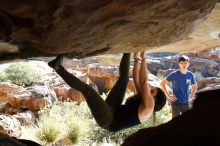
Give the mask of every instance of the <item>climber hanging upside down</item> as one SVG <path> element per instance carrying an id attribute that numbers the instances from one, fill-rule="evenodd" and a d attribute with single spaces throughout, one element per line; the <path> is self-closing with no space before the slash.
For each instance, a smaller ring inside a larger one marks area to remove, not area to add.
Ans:
<path id="1" fill-rule="evenodd" d="M 134 59 L 133 76 L 134 82 L 137 92 L 137 94 L 130 97 L 129 96 L 124 105 L 122 103 L 124 99 L 127 88 L 129 77 L 129 73 L 130 59 L 131 53 L 124 53 L 121 60 L 119 68 L 119 77 L 117 81 L 113 87 L 105 100 L 91 87 L 67 71 L 65 69 L 62 65 L 63 55 L 58 55 L 56 59 L 49 62 L 48 65 L 53 68 L 68 85 L 73 88 L 79 91 L 83 94 L 88 105 L 94 118 L 99 126 L 107 130 L 115 132 L 120 130 L 134 126 L 142 123 L 152 116 L 154 112 L 158 111 L 162 109 L 166 102 L 166 97 L 162 90 L 158 87 L 149 86 L 148 81 L 147 68 L 145 58 L 145 51 L 141 52 L 139 58 L 139 53 L 134 53 Z"/>

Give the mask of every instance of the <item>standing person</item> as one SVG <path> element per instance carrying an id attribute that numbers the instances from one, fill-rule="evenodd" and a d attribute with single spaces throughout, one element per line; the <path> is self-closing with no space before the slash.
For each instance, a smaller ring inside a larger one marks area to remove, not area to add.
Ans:
<path id="1" fill-rule="evenodd" d="M 94 118 L 99 126 L 110 131 L 117 131 L 137 125 L 142 123 L 146 120 L 152 115 L 154 111 L 159 111 L 165 105 L 166 101 L 166 96 L 160 88 L 156 87 L 150 87 L 148 84 L 148 77 L 146 71 L 145 53 L 143 51 L 141 54 L 141 58 L 139 58 L 138 53 L 134 53 L 134 69 L 133 67 L 134 81 L 138 94 L 133 96 L 129 98 L 124 105 L 122 104 L 126 91 L 129 78 L 130 53 L 124 53 L 121 60 L 119 68 L 119 78 L 110 92 L 107 96 L 106 100 L 103 100 L 101 96 L 91 87 L 85 83 L 80 80 L 76 77 L 65 70 L 65 68 L 61 65 L 62 61 L 62 56 L 60 55 L 54 60 L 49 62 L 48 65 L 54 69 L 64 80 L 69 86 L 79 91 L 83 94 L 88 105 Z"/>
<path id="2" fill-rule="evenodd" d="M 179 69 L 170 73 L 161 83 L 161 87 L 165 93 L 169 100 L 170 99 L 171 100 L 172 116 L 173 118 L 185 112 L 190 109 L 189 103 L 190 103 L 197 90 L 197 85 L 194 74 L 190 71 L 188 70 L 189 64 L 190 66 L 189 57 L 185 55 L 181 55 L 178 61 L 179 65 Z M 167 92 L 166 85 L 168 82 L 172 82 L 172 86 L 173 94 L 172 96 L 168 91 Z M 190 85 L 191 87 L 191 92 L 190 89 Z"/>

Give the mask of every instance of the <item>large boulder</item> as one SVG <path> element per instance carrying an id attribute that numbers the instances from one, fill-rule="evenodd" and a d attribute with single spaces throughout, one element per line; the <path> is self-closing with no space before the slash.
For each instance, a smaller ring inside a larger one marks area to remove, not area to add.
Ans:
<path id="1" fill-rule="evenodd" d="M 13 107 L 20 107 L 24 109 L 27 109 L 35 111 L 39 110 L 39 109 L 51 104 L 58 100 L 53 90 L 46 86 L 32 86 L 27 88 L 26 88 L 23 90 L 22 90 L 12 93 L 11 97 L 9 100 L 9 104 Z"/>
<path id="2" fill-rule="evenodd" d="M 0 101 L 8 101 L 12 93 L 20 90 L 22 90 L 24 89 L 20 86 L 12 84 L 5 82 L 1 82 L 0 85 Z"/>
<path id="3" fill-rule="evenodd" d="M 197 77 L 196 75 L 197 80 L 208 77 L 213 77 L 218 76 L 219 73 L 220 75 L 220 52 L 219 54 L 220 48 L 214 48 L 200 53 L 185 53 L 190 59 L 190 63 L 189 70 L 195 73 L 199 76 Z M 171 72 L 177 69 L 179 69 L 178 61 L 180 54 L 181 53 L 149 53 L 148 66 L 149 72 L 150 70 L 153 74 L 162 76 L 166 76 Z M 206 52 L 206 56 L 205 54 L 204 52 Z"/>
<path id="4" fill-rule="evenodd" d="M 214 77 L 208 77 L 210 78 L 206 78 L 198 81 L 197 80 L 198 90 L 209 87 L 216 87 L 220 86 L 220 78 Z"/>
<path id="5" fill-rule="evenodd" d="M 62 101 L 69 100 L 75 101 L 75 102 L 79 103 L 83 101 L 84 101 L 84 97 L 82 93 L 68 86 L 55 86 L 57 87 L 53 87 L 54 92 L 55 92 L 58 99 Z"/>
<path id="6" fill-rule="evenodd" d="M 12 137 L 20 138 L 18 137 L 20 137 L 22 133 L 21 132 L 21 126 L 20 121 L 13 116 L 9 115 L 6 115 L 0 114 L 0 133 L 6 134 Z"/>
<path id="7" fill-rule="evenodd" d="M 173 51 L 178 52 L 202 50 L 216 46 L 220 44 L 218 40 L 219 38 L 220 20 L 219 5 L 215 5 L 219 0 L 136 0 L 135 1 L 121 0 L 116 1 L 110 0 L 77 0 L 73 1 L 65 0 L 46 0 L 42 1 L 36 0 L 28 1 L 6 0 L 0 0 L 0 60 L 3 61 L 18 58 L 23 58 L 49 56 L 53 56 L 56 54 L 66 54 L 70 58 L 74 57 L 83 58 L 87 56 L 92 56 L 100 54 L 123 52 L 133 52 L 134 48 L 138 50 L 145 48 L 147 50 L 154 51 Z M 160 47 L 175 42 L 179 45 Z M 191 36 L 188 36 L 195 30 L 197 31 Z M 198 25 L 203 23 L 205 25 Z M 208 15 L 210 19 L 207 19 Z M 177 42 L 183 39 L 183 41 Z"/>
<path id="8" fill-rule="evenodd" d="M 26 111 L 18 113 L 14 115 L 13 116 L 20 121 L 21 125 L 33 125 L 35 123 L 36 117 L 35 119 L 35 114 L 31 111 L 30 110 L 26 110 Z"/>
<path id="9" fill-rule="evenodd" d="M 44 85 L 35 85 L 25 88 L 15 85 L 6 83 L 2 82 L 4 83 L 0 83 L 0 100 L 1 102 L 0 107 L 0 111 L 4 113 L 13 114 L 18 113 L 22 111 L 27 109 L 35 111 L 39 110 L 39 109 L 51 104 L 57 101 L 57 97 L 53 90 L 48 86 Z"/>
<path id="10" fill-rule="evenodd" d="M 220 94 L 220 89 L 216 90 L 211 90 L 199 93 L 193 105 L 192 109 L 166 123 L 156 127 L 142 129 L 126 139 L 122 146 L 156 146 L 167 145 L 171 146 L 182 145 L 218 145 L 219 141 L 220 124 L 220 120 L 219 116 L 220 112 L 219 108 L 220 100 L 219 96 Z"/>

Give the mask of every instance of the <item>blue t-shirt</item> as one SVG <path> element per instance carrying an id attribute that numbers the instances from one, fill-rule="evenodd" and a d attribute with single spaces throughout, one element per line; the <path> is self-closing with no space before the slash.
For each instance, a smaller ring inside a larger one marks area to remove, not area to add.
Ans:
<path id="1" fill-rule="evenodd" d="M 191 85 L 196 83 L 195 77 L 193 73 L 191 71 L 187 71 L 187 73 L 185 74 L 183 74 L 179 71 L 181 70 L 177 70 L 172 72 L 165 78 L 170 82 L 172 82 L 172 87 L 174 96 L 176 96 L 178 101 L 182 103 L 187 103 L 188 101 L 189 96 L 190 92 L 190 87 Z"/>

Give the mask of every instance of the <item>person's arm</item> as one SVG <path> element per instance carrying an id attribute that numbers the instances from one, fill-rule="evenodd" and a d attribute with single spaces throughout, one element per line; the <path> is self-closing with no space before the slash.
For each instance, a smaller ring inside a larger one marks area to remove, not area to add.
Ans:
<path id="1" fill-rule="evenodd" d="M 198 88 L 197 82 L 196 81 L 195 76 L 196 75 L 192 74 L 192 80 L 191 81 L 192 85 L 191 92 L 189 98 L 189 99 L 190 104 L 193 100 L 193 98 Z"/>
<path id="2" fill-rule="evenodd" d="M 163 90 L 166 96 L 169 97 L 170 95 L 168 91 L 167 90 L 166 85 L 169 81 L 167 79 L 163 79 L 160 85 L 162 90 Z"/>
<path id="3" fill-rule="evenodd" d="M 161 88 L 169 100 L 170 99 L 172 101 L 176 101 L 177 99 L 174 95 L 170 95 L 170 94 L 167 90 L 166 85 L 169 81 L 167 79 L 163 79 L 160 85 L 161 87 Z"/>
<path id="4" fill-rule="evenodd" d="M 138 54 L 138 52 L 135 52 L 134 55 L 134 59 L 133 74 L 133 79 L 136 90 L 138 94 L 141 94 L 140 88 L 139 84 L 140 86 L 139 81 L 139 67 L 140 69 L 139 64 L 140 60 Z"/>
<path id="5" fill-rule="evenodd" d="M 140 82 L 140 87 L 142 100 L 141 104 L 139 108 L 139 114 L 140 120 L 145 120 L 151 116 L 153 112 L 155 103 L 154 100 L 153 96 L 151 95 L 150 88 L 148 84 L 148 80 L 147 69 L 145 58 L 145 52 L 143 52 L 145 51 L 141 52 L 141 56 L 142 60 L 140 70 L 139 77 L 140 79 L 139 84 Z"/>
<path id="6" fill-rule="evenodd" d="M 193 84 L 192 83 L 192 87 L 191 92 L 189 98 L 189 99 L 191 102 L 196 92 L 198 87 L 197 84 L 197 83 Z"/>

